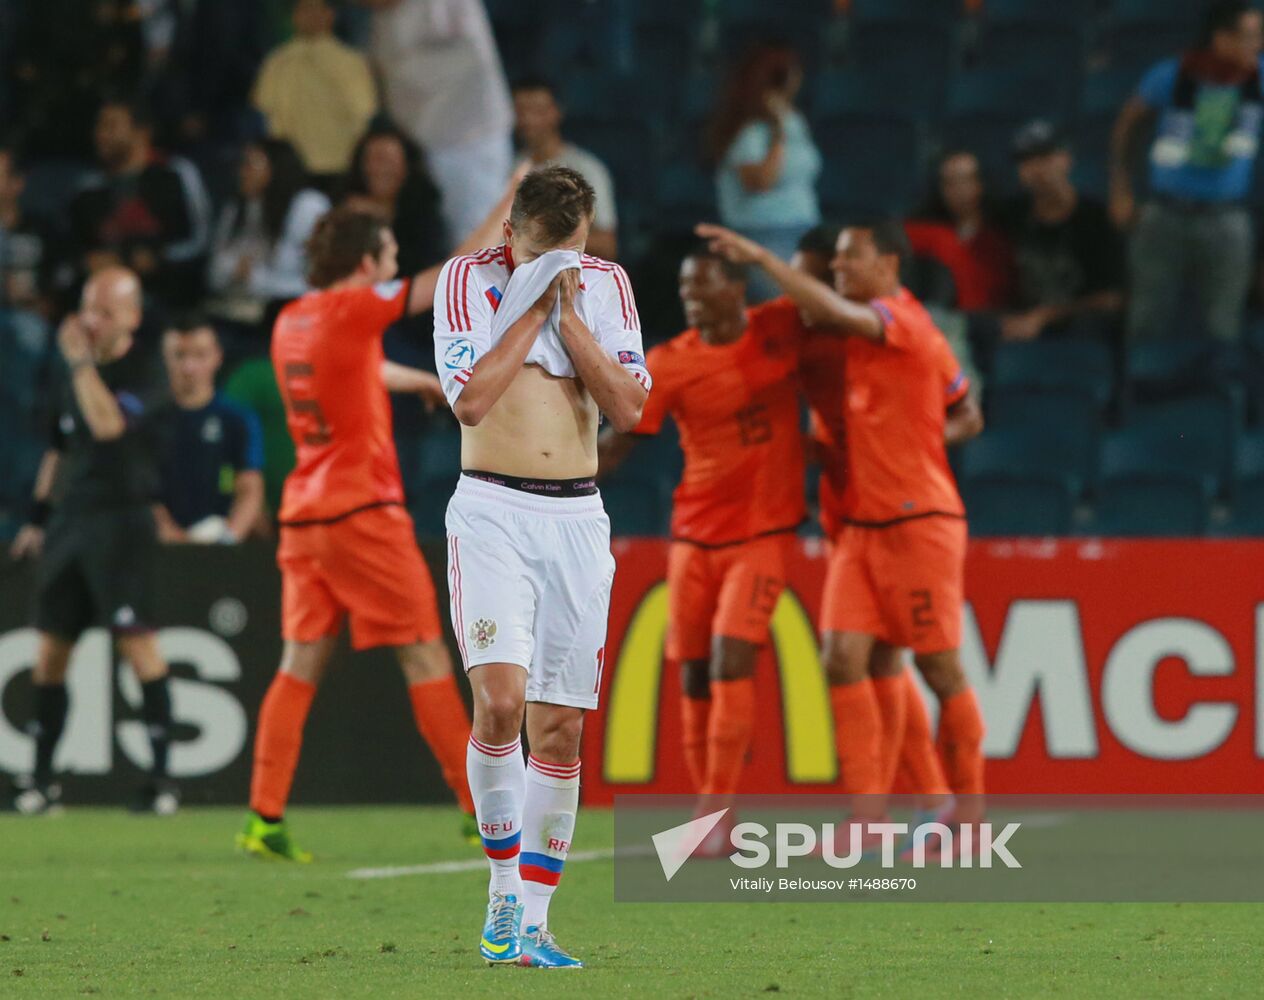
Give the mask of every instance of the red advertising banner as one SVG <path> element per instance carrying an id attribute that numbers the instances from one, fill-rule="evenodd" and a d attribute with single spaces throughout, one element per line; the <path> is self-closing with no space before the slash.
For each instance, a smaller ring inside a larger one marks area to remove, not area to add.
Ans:
<path id="1" fill-rule="evenodd" d="M 1264 541 L 1128 541 L 1078 539 L 971 542 L 962 660 L 979 697 L 987 727 L 988 788 L 997 793 L 1243 793 L 1264 791 Z M 617 791 L 690 792 L 680 752 L 679 681 L 675 665 L 665 661 L 667 542 L 635 539 L 615 542 L 618 569 L 613 597 L 601 709 L 590 714 L 585 737 L 585 799 L 592 803 L 608 803 Z M 815 625 L 825 573 L 824 545 L 807 539 L 799 547 L 773 623 L 773 638 L 757 669 L 758 722 L 741 792 L 836 792 L 833 720 L 817 650 Z"/>

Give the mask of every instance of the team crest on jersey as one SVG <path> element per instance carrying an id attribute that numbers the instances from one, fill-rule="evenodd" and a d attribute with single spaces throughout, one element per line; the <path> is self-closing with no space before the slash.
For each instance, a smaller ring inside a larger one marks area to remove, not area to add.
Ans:
<path id="1" fill-rule="evenodd" d="M 494 644 L 497 631 L 497 625 L 495 620 L 480 618 L 470 625 L 468 631 L 468 637 L 477 650 L 484 650 Z"/>
<path id="2" fill-rule="evenodd" d="M 445 351 L 444 362 L 447 368 L 454 371 L 460 371 L 472 367 L 476 359 L 477 352 L 472 342 L 467 339 L 457 339 L 450 344 Z"/>

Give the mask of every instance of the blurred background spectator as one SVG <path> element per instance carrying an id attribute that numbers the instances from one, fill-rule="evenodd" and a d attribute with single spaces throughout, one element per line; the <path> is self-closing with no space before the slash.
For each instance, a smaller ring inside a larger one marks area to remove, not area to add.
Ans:
<path id="1" fill-rule="evenodd" d="M 556 164 L 567 166 L 580 172 L 593 188 L 596 196 L 596 213 L 589 235 L 587 249 L 593 255 L 612 260 L 617 257 L 617 212 L 614 186 L 608 169 L 595 155 L 565 140 L 561 134 L 564 115 L 557 93 L 551 82 L 542 77 L 527 77 L 515 82 L 512 93 L 515 117 L 515 132 L 526 160 L 532 168 Z"/>
<path id="2" fill-rule="evenodd" d="M 25 210 L 21 201 L 25 186 L 25 167 L 16 148 L 0 146 L 0 308 L 33 311 L 47 318 L 52 314 L 52 274 L 54 263 L 54 231 L 50 222 Z"/>
<path id="3" fill-rule="evenodd" d="M 320 179 L 325 190 L 332 191 L 338 177 L 348 169 L 355 146 L 378 108 L 377 94 L 367 57 L 334 37 L 335 10 L 329 0 L 298 0 L 294 7 L 293 19 L 296 37 L 275 49 L 264 61 L 253 92 L 253 103 L 266 119 L 270 136 L 291 142 L 308 171 Z"/>
<path id="4" fill-rule="evenodd" d="M 1004 340 L 1029 340 L 1054 332 L 1080 331 L 1107 335 L 1122 314 L 1124 271 L 1122 243 L 1099 200 L 1080 194 L 1072 180 L 1072 155 L 1064 138 L 1051 123 L 1037 119 L 1023 127 L 1015 136 L 1013 149 L 1019 177 L 1025 193 L 1013 206 L 1007 223 L 1013 248 L 1016 274 L 1011 310 L 1001 319 L 1001 333 Z"/>
<path id="5" fill-rule="evenodd" d="M 449 245 L 445 239 L 438 207 L 439 194 L 425 170 L 419 149 L 401 130 L 390 124 L 380 124 L 368 131 L 355 147 L 345 187 L 344 201 L 360 209 L 373 212 L 391 224 L 399 247 L 398 257 L 400 274 L 413 274 L 444 258 Z"/>
<path id="6" fill-rule="evenodd" d="M 215 378 L 223 359 L 215 332 L 208 322 L 188 317 L 169 327 L 163 336 L 162 349 L 172 400 L 160 415 L 163 437 L 160 465 L 160 502 L 154 510 L 160 540 L 166 543 L 236 543 L 247 536 L 262 516 L 264 498 L 262 437 L 257 419 L 248 411 L 225 399 L 215 388 Z"/>
<path id="7" fill-rule="evenodd" d="M 201 274 L 209 228 L 210 203 L 195 167 L 184 160 L 156 155 L 151 145 L 152 121 L 140 106 L 114 98 L 100 105 L 93 135 L 101 171 L 89 175 L 70 205 L 74 264 L 86 274 L 113 263 L 123 263 L 142 278 L 146 294 L 168 306 L 187 307 L 196 304 L 202 287 Z"/>
<path id="8" fill-rule="evenodd" d="M 266 353 L 268 328 L 280 306 L 307 291 L 305 244 L 317 220 L 331 207 L 327 196 L 305 185 L 307 177 L 293 147 L 281 140 L 266 139 L 247 144 L 240 160 L 237 194 L 225 204 L 218 218 L 210 254 L 208 273 L 209 298 L 206 309 L 219 327 L 232 361 L 248 353 Z"/>
<path id="9" fill-rule="evenodd" d="M 454 246 L 475 230 L 498 200 L 511 171 L 513 114 L 505 76 L 482 0 L 361 0 L 374 10 L 371 52 L 383 85 L 385 105 L 393 120 L 419 145 L 442 196 L 441 206 L 449 244 Z"/>
<path id="10" fill-rule="evenodd" d="M 913 253 L 936 259 L 950 271 L 955 287 L 957 308 L 966 311 L 1001 309 L 1008 304 L 1013 278 L 1012 248 L 997 218 L 996 207 L 988 197 L 977 156 L 969 150 L 946 151 L 939 159 L 927 201 L 906 225 Z"/>
<path id="11" fill-rule="evenodd" d="M 1132 299 L 1129 332 L 1134 337 L 1157 337 L 1173 333 L 1184 292 L 1197 296 L 1199 325 L 1205 333 L 1225 341 L 1238 336 L 1253 263 L 1252 222 L 1245 203 L 1251 188 L 1264 112 L 1261 50 L 1264 46 L 1264 17 L 1243 0 L 1217 0 L 1208 10 L 1197 47 L 1152 66 L 1120 113 L 1112 143 L 1112 214 L 1120 227 L 1136 223 L 1131 250 Z M 1136 219 L 1130 162 L 1137 135 L 1145 120 L 1158 118 L 1149 156 L 1150 198 Z"/>
<path id="12" fill-rule="evenodd" d="M 802 233 L 822 221 L 815 187 L 823 160 L 813 141 L 807 121 L 794 105 L 804 78 L 799 54 L 787 44 L 759 45 L 737 64 L 714 115 L 709 136 L 709 154 L 717 167 L 716 180 L 720 221 L 789 260 Z M 753 274 L 747 291 L 750 302 L 759 302 L 777 294 L 767 277 Z"/>

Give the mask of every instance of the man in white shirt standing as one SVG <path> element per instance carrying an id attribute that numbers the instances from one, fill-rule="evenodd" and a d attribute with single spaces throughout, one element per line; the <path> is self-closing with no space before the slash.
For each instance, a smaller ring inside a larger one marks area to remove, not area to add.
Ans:
<path id="1" fill-rule="evenodd" d="M 446 396 L 462 426 L 462 477 L 447 512 L 452 620 L 474 696 L 474 719 L 466 767 L 492 881 L 479 953 L 490 963 L 562 968 L 582 965 L 558 946 L 547 927 L 548 906 L 570 848 L 579 798 L 579 750 L 584 710 L 596 708 L 601 680 L 609 599 L 614 570 L 608 520 L 595 484 L 598 427 L 602 414 L 621 432 L 637 425 L 650 384 L 632 289 L 621 267 L 583 253 L 594 212 L 594 191 L 579 173 L 566 167 L 547 167 L 528 174 L 518 188 L 500 246 L 449 261 L 439 276 L 434 312 L 436 361 Z M 532 754 L 524 768 L 520 739 L 524 716 Z"/>
<path id="2" fill-rule="evenodd" d="M 499 199 L 512 170 L 512 109 L 507 85 L 483 0 L 360 0 L 374 11 L 370 51 L 382 79 L 385 105 L 393 120 L 423 149 L 431 176 L 442 193 L 441 211 L 453 246 L 473 232 Z"/>
<path id="3" fill-rule="evenodd" d="M 565 140 L 560 132 L 565 115 L 553 85 L 541 76 L 521 79 L 513 86 L 513 102 L 515 117 L 515 131 L 527 160 L 534 167 L 557 164 L 570 167 L 580 173 L 593 188 L 596 196 L 595 214 L 587 245 L 594 256 L 612 260 L 617 257 L 617 213 L 613 183 L 608 169 L 595 155 Z"/>

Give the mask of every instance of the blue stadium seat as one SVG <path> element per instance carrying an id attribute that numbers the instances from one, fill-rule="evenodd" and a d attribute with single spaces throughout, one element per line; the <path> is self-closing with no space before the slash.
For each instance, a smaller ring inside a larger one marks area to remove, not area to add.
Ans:
<path id="1" fill-rule="evenodd" d="M 868 68 L 878 68 L 899 74 L 913 74 L 939 81 L 945 81 L 957 57 L 955 36 L 950 29 L 925 22 L 878 22 L 854 25 L 847 39 L 846 54 L 855 65 Z"/>
<path id="2" fill-rule="evenodd" d="M 1127 537 L 1197 537 L 1206 534 L 1209 522 L 1209 501 L 1200 484 L 1187 478 L 1137 475 L 1110 479 L 1099 486 L 1096 514 L 1087 533 L 1104 536 Z"/>
<path id="3" fill-rule="evenodd" d="M 943 26 L 951 25 L 962 17 L 963 5 L 952 0 L 851 0 L 849 15 L 852 22 L 858 25 L 879 22 L 891 22 L 933 24 Z"/>
<path id="4" fill-rule="evenodd" d="M 982 34 L 979 47 L 979 65 L 986 67 L 1019 69 L 1048 75 L 1053 78 L 1066 74 L 1078 77 L 1084 65 L 1086 54 L 1085 36 L 1077 25 L 1023 20 L 988 24 Z M 1060 5 L 1050 4 L 1051 9 Z"/>
<path id="5" fill-rule="evenodd" d="M 1139 82 L 1139 73 L 1129 66 L 1090 73 L 1083 78 L 1079 104 L 1081 120 L 1103 118 L 1114 120 L 1122 106 L 1135 91 Z"/>
<path id="6" fill-rule="evenodd" d="M 692 32 L 703 19 L 703 0 L 631 0 L 630 5 L 637 27 L 648 26 L 669 26 L 681 32 Z M 512 0 L 518 5 L 528 7 L 520 0 Z"/>
<path id="7" fill-rule="evenodd" d="M 878 114 L 891 115 L 910 120 L 935 120 L 942 112 L 945 82 L 928 73 L 914 74 L 895 72 L 885 68 L 851 68 L 828 71 L 819 75 L 809 97 L 812 117 L 818 119 L 847 114 Z"/>
<path id="8" fill-rule="evenodd" d="M 1141 401 L 1178 397 L 1193 392 L 1221 389 L 1229 383 L 1226 368 L 1230 367 L 1224 346 L 1215 340 L 1203 337 L 1177 337 L 1138 341 L 1128 345 L 1124 362 L 1125 385 L 1130 399 Z"/>
<path id="9" fill-rule="evenodd" d="M 949 82 L 948 113 L 953 119 L 966 119 L 979 116 L 990 116 L 1011 118 L 1043 116 L 1058 119 L 1068 119 L 1073 104 L 1074 90 L 1078 83 L 1078 74 L 1065 74 L 1052 78 L 1020 69 L 994 69 L 982 68 L 959 73 Z"/>
<path id="10" fill-rule="evenodd" d="M 657 180 L 657 202 L 661 215 L 660 224 L 665 227 L 674 226 L 689 228 L 698 221 L 714 220 L 718 215 L 714 177 L 697 164 L 688 162 L 668 164 L 659 170 Z"/>
<path id="11" fill-rule="evenodd" d="M 1117 27 L 1141 23 L 1146 24 L 1158 23 L 1182 27 L 1192 30 L 1196 29 L 1204 5 L 1186 0 L 1110 0 L 1107 18 L 1111 24 Z"/>
<path id="12" fill-rule="evenodd" d="M 1086 441 L 1071 428 L 1056 422 L 1047 422 L 1042 425 L 990 428 L 985 433 L 962 448 L 961 473 L 962 482 L 981 478 L 996 479 L 1031 479 L 1061 482 L 1072 496 L 1079 497 L 1091 474 L 1091 464 L 1096 458 L 1094 437 Z"/>
<path id="13" fill-rule="evenodd" d="M 1075 504 L 1073 493 L 1065 481 L 1057 477 L 1012 477 L 1000 475 L 974 477 L 961 483 L 971 535 L 986 537 L 1054 536 L 1070 534 L 1072 528 Z"/>
<path id="14" fill-rule="evenodd" d="M 653 185 L 659 144 L 654 130 L 644 122 L 633 120 L 618 121 L 607 118 L 590 118 L 576 117 L 567 121 L 568 134 L 576 144 L 588 150 L 599 158 L 611 173 L 620 198 L 631 198 L 640 202 L 651 202 L 654 197 Z"/>
<path id="15" fill-rule="evenodd" d="M 820 198 L 832 214 L 857 210 L 897 212 L 908 211 L 921 192 L 923 176 L 921 147 L 918 130 L 913 122 L 880 115 L 841 115 L 817 121 L 813 127 L 814 136 L 824 158 L 825 168 L 819 187 Z"/>
<path id="16" fill-rule="evenodd" d="M 1163 59 L 1176 56 L 1187 49 L 1195 41 L 1195 30 L 1181 25 L 1163 22 L 1135 22 L 1123 23 L 1115 22 L 1105 34 L 1105 48 L 1112 66 L 1120 68 L 1131 68 L 1141 72 Z"/>
<path id="17" fill-rule="evenodd" d="M 1053 4 L 1046 0 L 984 0 L 982 7 L 982 18 L 989 23 L 1030 22 L 1060 25 L 1081 25 L 1093 14 L 1093 0 L 1061 0 Z"/>
<path id="18" fill-rule="evenodd" d="M 1095 479 L 1103 420 L 1101 408 L 1092 398 L 1081 393 L 1019 388 L 1015 389 L 991 389 L 988 394 L 988 429 L 982 437 L 966 445 L 964 451 L 968 458 L 980 442 L 996 434 L 1015 433 L 1019 435 L 1019 446 L 1030 450 L 1030 457 L 1019 456 L 1016 460 L 1020 468 L 1037 467 L 1076 477 L 1082 486 L 1089 486 Z"/>
<path id="19" fill-rule="evenodd" d="M 996 349 L 989 386 L 996 389 L 1025 387 L 1082 393 L 1102 407 L 1111 399 L 1114 380 L 1113 362 L 1109 349 L 1098 341 L 1082 339 L 1053 339 L 1019 343 L 1003 343 Z"/>
<path id="20" fill-rule="evenodd" d="M 461 431 L 446 419 L 441 422 L 437 421 L 428 428 L 419 443 L 419 458 L 424 476 L 446 476 L 459 474 L 461 467 Z"/>
<path id="21" fill-rule="evenodd" d="M 1107 436 L 1102 448 L 1100 469 L 1102 478 L 1137 475 L 1161 475 L 1177 478 L 1186 478 L 1202 483 L 1209 497 L 1224 491 L 1231 481 L 1240 417 L 1230 401 L 1221 396 L 1209 395 L 1135 407 L 1130 411 L 1127 426 Z"/>
<path id="22" fill-rule="evenodd" d="M 647 478 L 643 479 L 623 479 L 602 484 L 601 491 L 605 506 L 611 521 L 612 533 L 616 536 L 662 536 L 668 534 L 670 518 L 670 488 L 664 480 Z"/>
<path id="23" fill-rule="evenodd" d="M 456 488 L 460 472 L 453 474 L 424 477 L 415 496 L 410 497 L 409 510 L 413 517 L 417 533 L 420 537 L 433 538 L 442 538 L 446 536 L 445 516 L 448 503 Z M 437 571 L 438 567 L 432 567 L 432 572 Z"/>

